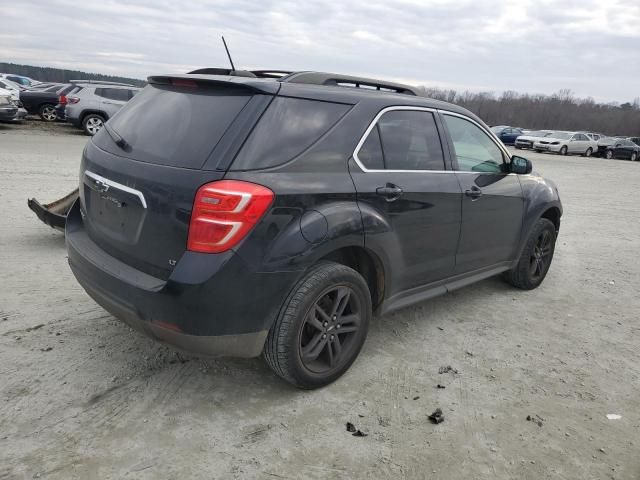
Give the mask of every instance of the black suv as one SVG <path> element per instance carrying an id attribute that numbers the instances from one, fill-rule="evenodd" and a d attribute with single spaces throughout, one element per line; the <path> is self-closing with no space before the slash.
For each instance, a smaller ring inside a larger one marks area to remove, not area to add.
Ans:
<path id="1" fill-rule="evenodd" d="M 193 74 L 149 77 L 149 85 L 125 106 L 88 143 L 82 156 L 79 198 L 67 217 L 66 236 L 69 262 L 75 276 L 91 297 L 117 318 L 160 341 L 194 353 L 253 357 L 262 354 L 275 373 L 300 388 L 315 388 L 333 381 L 346 371 L 361 350 L 373 312 L 383 314 L 501 273 L 518 288 L 533 289 L 543 281 L 551 263 L 562 210 L 556 186 L 531 172 L 530 161 L 510 154 L 480 119 L 463 108 L 419 96 L 411 87 L 359 78 L 313 72 L 281 73 L 205 70 Z"/>

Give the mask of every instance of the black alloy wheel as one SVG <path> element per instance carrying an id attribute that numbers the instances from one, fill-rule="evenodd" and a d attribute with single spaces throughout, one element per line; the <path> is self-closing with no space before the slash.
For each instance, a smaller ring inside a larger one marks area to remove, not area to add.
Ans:
<path id="1" fill-rule="evenodd" d="M 553 250 L 553 237 L 552 232 L 546 229 L 539 233 L 535 242 L 533 250 L 531 251 L 529 268 L 530 270 L 531 279 L 535 282 L 545 275 L 550 265 L 551 257 Z"/>
<path id="2" fill-rule="evenodd" d="M 351 358 L 352 350 L 358 345 L 354 341 L 361 324 L 360 314 L 361 310 L 360 301 L 349 286 L 341 285 L 331 287 L 323 292 L 316 300 L 306 317 L 304 325 L 300 332 L 299 347 L 303 365 L 310 371 L 317 374 L 326 374 L 339 367 L 344 363 L 345 358 Z"/>

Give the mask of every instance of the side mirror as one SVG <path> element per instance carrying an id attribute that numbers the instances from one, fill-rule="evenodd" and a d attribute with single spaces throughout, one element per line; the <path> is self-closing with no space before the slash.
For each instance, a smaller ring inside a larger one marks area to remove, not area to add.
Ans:
<path id="1" fill-rule="evenodd" d="M 532 163 L 527 159 L 523 157 L 515 156 L 515 155 L 511 157 L 510 165 L 510 169 L 511 173 L 522 174 L 528 174 L 532 172 Z"/>

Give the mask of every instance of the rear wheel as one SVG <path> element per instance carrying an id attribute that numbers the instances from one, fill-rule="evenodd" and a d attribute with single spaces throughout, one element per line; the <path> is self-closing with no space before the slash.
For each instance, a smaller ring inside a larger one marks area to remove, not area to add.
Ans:
<path id="1" fill-rule="evenodd" d="M 55 111 L 55 106 L 50 104 L 45 104 L 39 107 L 39 114 L 42 120 L 48 122 L 52 122 L 57 119 L 57 115 Z"/>
<path id="2" fill-rule="evenodd" d="M 584 155 L 586 157 L 590 157 L 592 155 L 593 151 L 593 150 L 590 146 L 586 151 Z"/>
<path id="3" fill-rule="evenodd" d="M 555 225 L 549 220 L 545 218 L 541 218 L 537 222 L 529 236 L 518 263 L 515 268 L 505 273 L 504 276 L 508 283 L 518 288 L 526 290 L 537 288 L 543 281 L 550 267 L 553 257 L 556 239 L 556 232 Z"/>
<path id="4" fill-rule="evenodd" d="M 337 263 L 324 262 L 315 266 L 295 287 L 283 306 L 277 320 L 269 332 L 265 345 L 264 358 L 275 373 L 288 382 L 300 388 L 309 389 L 321 387 L 335 381 L 349 368 L 358 355 L 366 337 L 372 312 L 371 296 L 366 281 L 355 270 Z"/>
<path id="5" fill-rule="evenodd" d="M 638 156 L 637 152 L 632 152 L 630 159 L 632 161 L 636 161 L 638 157 Z"/>
<path id="6" fill-rule="evenodd" d="M 101 115 L 97 114 L 88 114 L 84 119 L 82 124 L 84 130 L 88 135 L 93 136 L 101 129 L 104 124 L 105 120 Z"/>
<path id="7" fill-rule="evenodd" d="M 562 147 L 561 148 L 559 152 L 561 155 L 566 156 L 568 152 L 568 148 L 566 145 Z"/>
<path id="8" fill-rule="evenodd" d="M 607 150 L 605 154 L 605 157 L 608 159 L 613 159 L 613 151 L 611 150 Z"/>

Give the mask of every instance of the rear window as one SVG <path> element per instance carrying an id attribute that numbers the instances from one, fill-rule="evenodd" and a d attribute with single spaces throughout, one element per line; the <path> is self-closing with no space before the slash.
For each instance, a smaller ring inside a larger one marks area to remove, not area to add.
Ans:
<path id="1" fill-rule="evenodd" d="M 245 144 L 233 163 L 233 170 L 246 170 L 268 168 L 283 164 L 305 151 L 324 135 L 352 107 L 349 105 L 286 97 L 276 97 L 271 104 L 247 140 Z"/>
<path id="2" fill-rule="evenodd" d="M 128 102 L 108 123 L 127 142 L 130 148 L 122 150 L 114 143 L 103 128 L 95 138 L 97 146 L 118 155 L 149 163 L 188 168 L 201 168 L 216 145 L 234 119 L 251 98 L 251 93 L 244 89 L 229 87 L 209 87 L 187 88 L 149 85 Z"/>

